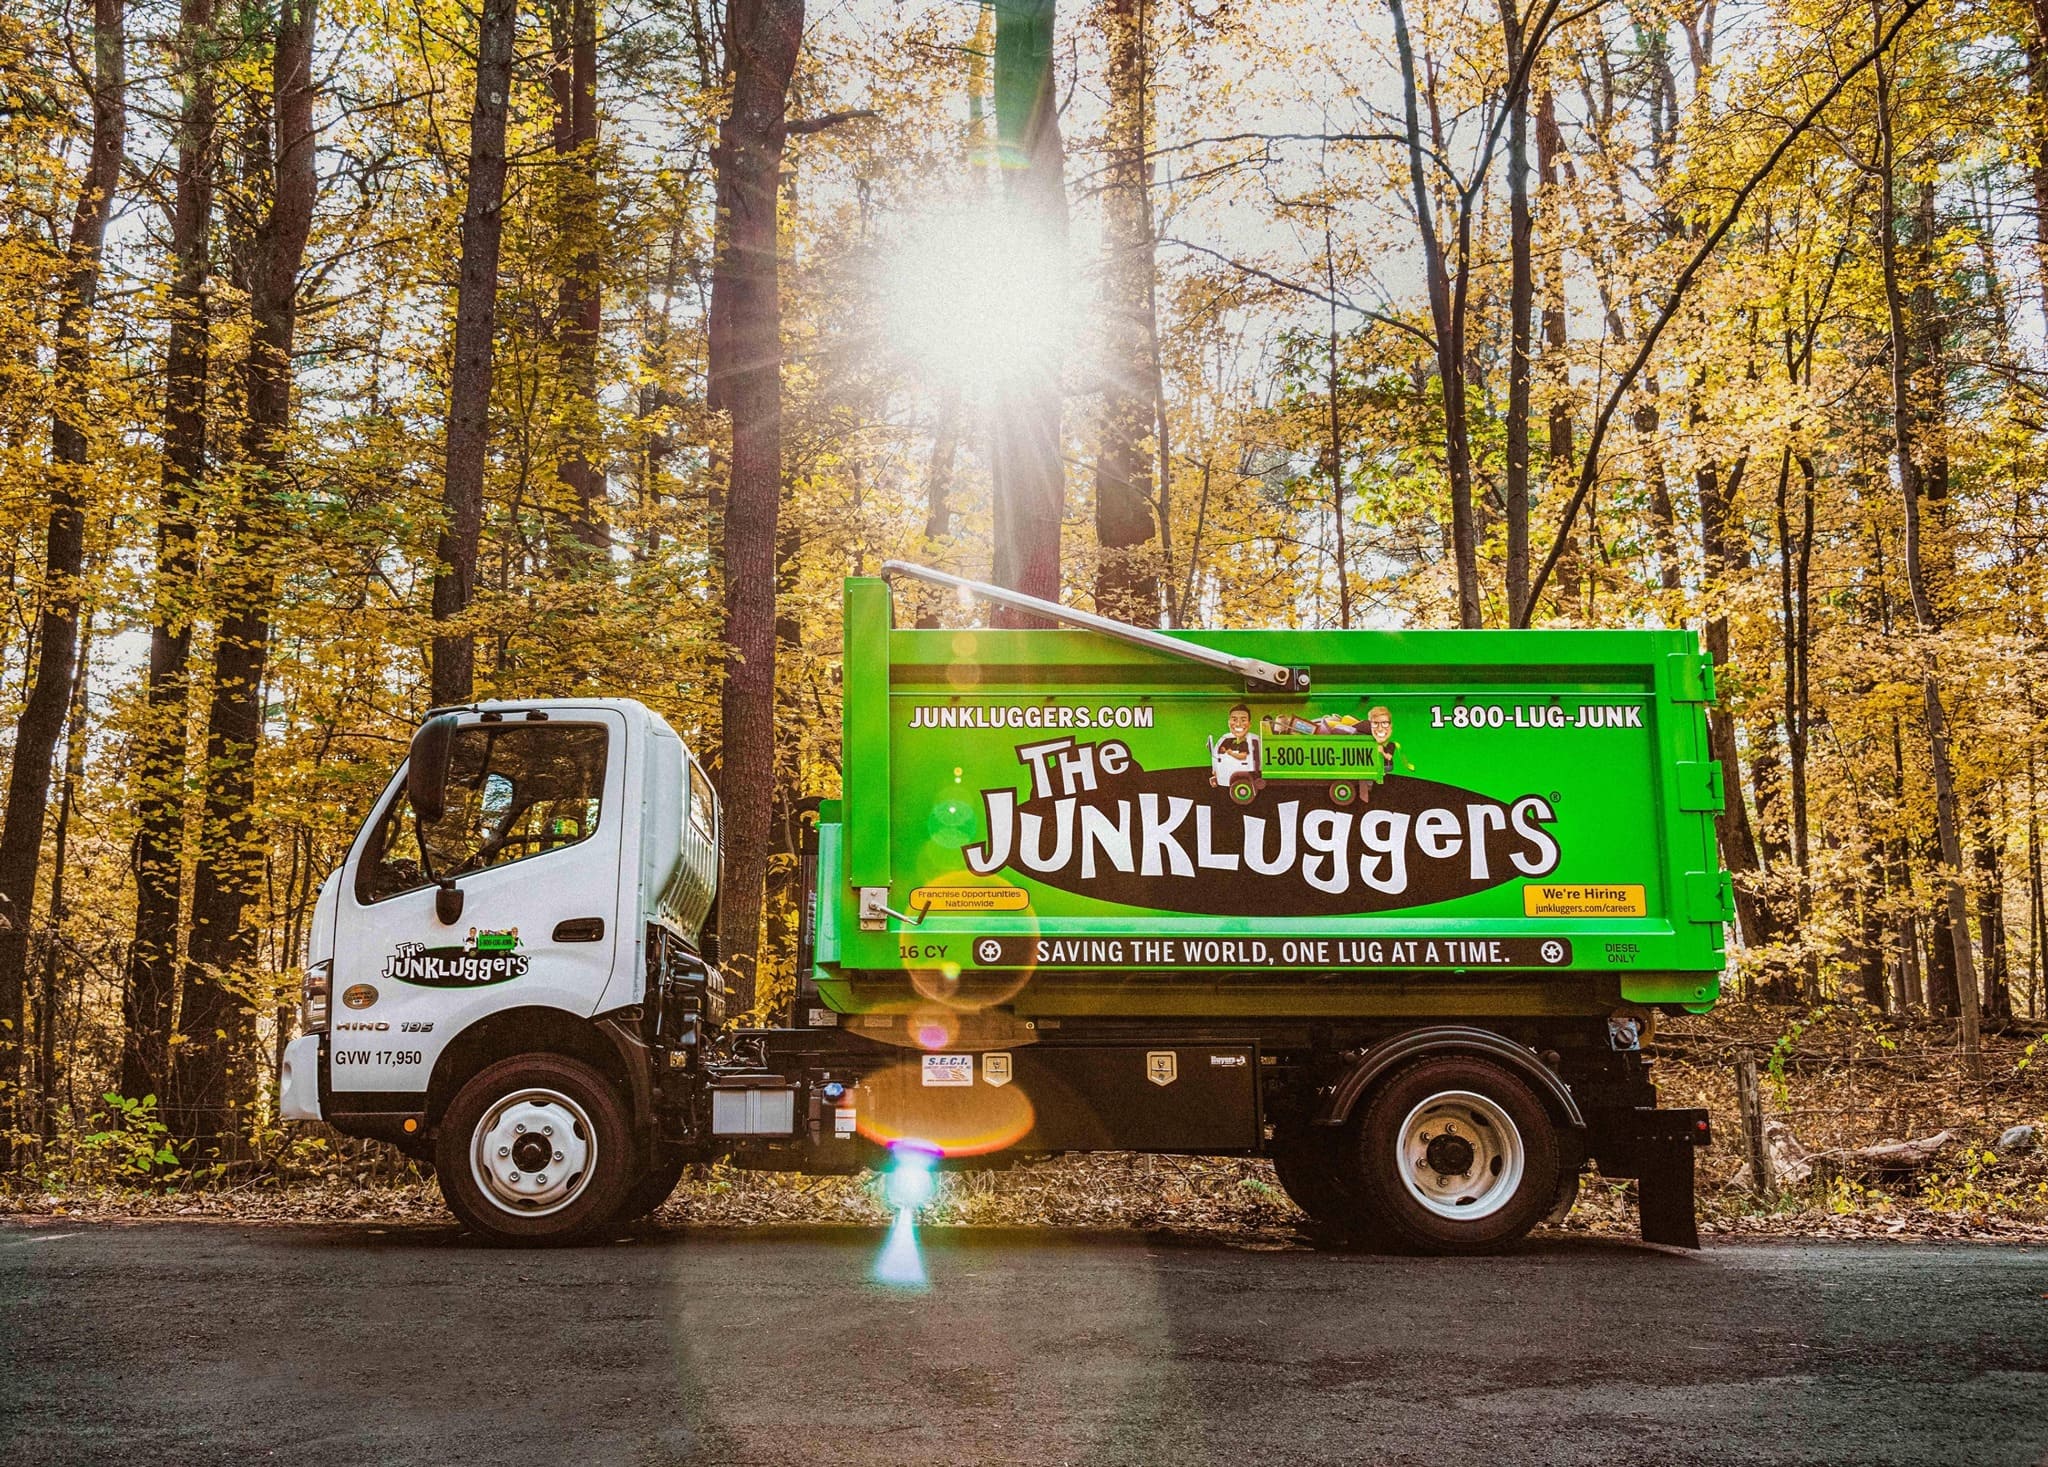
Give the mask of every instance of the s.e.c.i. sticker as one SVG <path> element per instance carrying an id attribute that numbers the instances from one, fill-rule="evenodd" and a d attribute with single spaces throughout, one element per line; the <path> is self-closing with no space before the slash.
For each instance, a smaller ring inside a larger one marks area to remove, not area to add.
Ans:
<path id="1" fill-rule="evenodd" d="M 469 988 L 508 981 L 525 975 L 528 967 L 528 955 L 511 949 L 492 949 L 477 941 L 460 946 L 428 947 L 416 942 L 401 943 L 388 960 L 383 975 L 388 980 L 435 988 Z"/>

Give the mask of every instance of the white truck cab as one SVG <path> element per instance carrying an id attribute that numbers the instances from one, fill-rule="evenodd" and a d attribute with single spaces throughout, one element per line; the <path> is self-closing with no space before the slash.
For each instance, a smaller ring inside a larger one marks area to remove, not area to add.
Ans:
<path id="1" fill-rule="evenodd" d="M 308 947 L 305 1034 L 289 1046 L 282 1078 L 281 1114 L 392 1142 L 437 1164 L 456 1211 L 479 1230 L 513 1236 L 566 1233 L 615 1216 L 634 1187 L 679 1164 L 653 1122 L 651 1043 L 695 1039 L 690 1020 L 717 1022 L 723 986 L 700 941 L 717 890 L 720 802 L 703 768 L 662 717 L 632 699 L 486 702 L 430 715 L 349 852 L 319 892 Z"/>

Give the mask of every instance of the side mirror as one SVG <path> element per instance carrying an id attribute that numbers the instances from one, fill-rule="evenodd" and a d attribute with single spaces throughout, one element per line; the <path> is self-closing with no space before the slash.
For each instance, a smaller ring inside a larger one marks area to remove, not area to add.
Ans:
<path id="1" fill-rule="evenodd" d="M 429 718 L 418 730 L 412 739 L 406 778 L 406 794 L 419 819 L 428 825 L 437 822 L 445 812 L 445 791 L 458 719 L 454 714 L 442 713 Z"/>

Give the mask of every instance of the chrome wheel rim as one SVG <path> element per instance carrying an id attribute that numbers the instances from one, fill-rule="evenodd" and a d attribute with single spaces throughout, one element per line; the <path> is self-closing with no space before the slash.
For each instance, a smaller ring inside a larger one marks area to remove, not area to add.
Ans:
<path id="1" fill-rule="evenodd" d="M 1427 1211 L 1442 1218 L 1470 1222 L 1490 1217 L 1505 1208 L 1520 1188 L 1526 1155 L 1523 1139 L 1511 1116 L 1496 1102 L 1483 1094 L 1463 1090 L 1442 1092 L 1428 1097 L 1411 1110 L 1398 1131 L 1396 1165 L 1408 1194 Z"/>
<path id="2" fill-rule="evenodd" d="M 586 1111 L 577 1101 L 555 1090 L 540 1088 L 519 1090 L 498 1100 L 479 1120 L 472 1135 L 471 1172 L 481 1192 L 500 1209 L 518 1216 L 541 1217 L 560 1211 L 575 1201 L 593 1173 L 598 1154 L 594 1128 Z"/>

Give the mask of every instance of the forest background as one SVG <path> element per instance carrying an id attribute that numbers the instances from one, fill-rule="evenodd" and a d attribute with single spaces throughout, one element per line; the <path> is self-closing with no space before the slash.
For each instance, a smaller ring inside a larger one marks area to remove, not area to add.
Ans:
<path id="1" fill-rule="evenodd" d="M 0 16 L 0 747 L 0 1172 L 207 1176 L 290 1151 L 270 1111 L 311 905 L 429 705 L 487 696 L 635 695 L 661 711 L 725 778 L 729 863 L 719 942 L 747 992 L 770 1004 L 792 967 L 798 797 L 836 792 L 838 585 L 897 556 L 1162 626 L 1694 626 L 1717 661 L 1722 857 L 1736 878 L 1732 995 L 1894 1027 L 1980 1085 L 1986 1044 L 2023 1070 L 2043 998 L 2041 529 L 2048 449 L 2048 7 L 2039 0 L 1091 0 L 525 0 L 25 0 Z M 971 615 L 937 597 L 911 607 L 931 626 Z"/>

